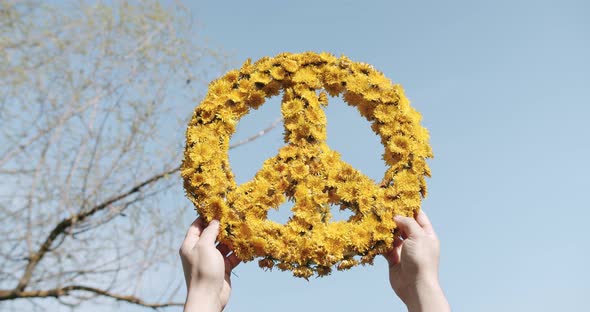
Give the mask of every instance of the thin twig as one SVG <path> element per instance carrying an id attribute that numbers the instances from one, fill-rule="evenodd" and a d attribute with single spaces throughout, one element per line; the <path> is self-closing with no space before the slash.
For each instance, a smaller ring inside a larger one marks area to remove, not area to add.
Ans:
<path id="1" fill-rule="evenodd" d="M 0 301 L 5 300 L 9 300 L 19 298 L 41 298 L 52 297 L 57 298 L 70 295 L 72 292 L 81 291 L 92 293 L 117 300 L 135 304 L 138 305 L 151 308 L 160 308 L 177 306 L 181 306 L 185 303 L 177 302 L 149 303 L 141 299 L 134 296 L 117 294 L 106 290 L 88 286 L 80 285 L 71 285 L 63 287 L 46 290 L 36 290 L 20 292 L 8 291 L 0 291 Z"/>
<path id="2" fill-rule="evenodd" d="M 282 117 L 279 117 L 270 125 L 267 128 L 263 129 L 256 134 L 243 140 L 231 145 L 230 144 L 230 149 L 235 148 L 253 141 L 271 131 L 272 130 L 283 120 Z"/>

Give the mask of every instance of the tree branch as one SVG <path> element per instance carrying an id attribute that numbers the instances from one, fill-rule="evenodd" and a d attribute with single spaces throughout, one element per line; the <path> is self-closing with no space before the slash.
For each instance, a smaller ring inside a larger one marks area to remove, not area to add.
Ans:
<path id="1" fill-rule="evenodd" d="M 134 194 L 139 192 L 145 187 L 155 183 L 163 178 L 180 171 L 180 165 L 170 170 L 159 173 L 141 182 L 124 192 L 112 197 L 88 210 L 80 212 L 62 220 L 52 230 L 38 250 L 28 257 L 28 261 L 23 274 L 13 292 L 19 293 L 23 293 L 30 280 L 37 265 L 50 250 L 52 245 L 59 236 L 67 232 L 67 230 L 77 222 L 81 222 L 96 213 Z M 231 145 L 229 149 L 232 149 L 253 141 L 269 132 L 277 126 L 282 119 L 278 118 L 270 126 L 250 137 L 237 143 Z"/>
<path id="2" fill-rule="evenodd" d="M 279 117 L 270 125 L 267 128 L 263 129 L 256 134 L 243 140 L 231 145 L 230 148 L 231 149 L 235 148 L 253 141 L 264 135 L 272 130 L 283 120 L 282 117 Z"/>
<path id="3" fill-rule="evenodd" d="M 78 285 L 70 285 L 64 287 L 46 290 L 25 291 L 21 292 L 16 291 L 0 290 L 0 301 L 21 298 L 41 298 L 52 297 L 57 298 L 69 295 L 71 292 L 80 291 L 88 292 L 117 300 L 155 309 L 160 308 L 176 306 L 183 306 L 184 303 L 178 302 L 149 303 L 137 297 L 128 295 L 128 296 L 116 294 L 109 291 L 93 287 Z"/>
<path id="4" fill-rule="evenodd" d="M 75 223 L 83 221 L 90 216 L 131 195 L 139 192 L 143 188 L 156 182 L 164 177 L 179 171 L 179 166 L 171 170 L 155 175 L 148 179 L 136 185 L 130 189 L 101 203 L 86 211 L 82 211 L 76 214 L 64 219 L 55 226 L 41 246 L 38 251 L 29 256 L 29 261 L 26 266 L 25 271 L 16 288 L 17 291 L 23 291 L 27 285 L 37 264 L 40 262 L 52 245 L 58 236 L 62 234 Z"/>

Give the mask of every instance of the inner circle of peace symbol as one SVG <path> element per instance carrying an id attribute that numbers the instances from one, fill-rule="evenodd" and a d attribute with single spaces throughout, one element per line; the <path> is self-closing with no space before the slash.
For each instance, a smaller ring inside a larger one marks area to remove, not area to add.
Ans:
<path id="1" fill-rule="evenodd" d="M 221 224 L 219 240 L 229 246 L 240 259 L 248 261 L 258 258 L 260 267 L 291 270 L 295 276 L 307 278 L 315 274 L 321 276 L 330 274 L 332 267 L 342 270 L 361 264 L 372 264 L 374 258 L 392 247 L 396 225 L 393 219 L 395 215 L 411 216 L 419 208 L 426 191 L 425 177 L 431 175 L 425 159 L 432 156 L 427 130 L 420 125 L 421 115 L 411 107 L 402 89 L 368 64 L 353 62 L 344 56 L 337 58 L 331 54 L 306 52 L 299 54 L 282 53 L 272 58 L 265 57 L 254 63 L 248 61 L 238 70 L 231 71 L 210 84 L 207 95 L 195 110 L 186 133 L 186 146 L 181 171 L 187 196 L 206 220 L 219 219 Z M 252 180 L 237 186 L 229 164 L 229 141 L 240 118 L 264 103 L 265 99 L 282 93 L 281 111 L 283 115 L 285 144 L 274 157 L 267 159 Z M 326 142 L 326 118 L 322 106 L 328 105 L 328 96 L 342 96 L 345 102 L 357 108 L 362 116 L 368 120 L 384 147 L 383 159 L 388 166 L 381 182 L 377 183 L 342 160 L 338 153 L 330 149 Z M 287 200 L 294 203 L 289 221 L 283 224 L 267 219 L 268 209 L 276 209 Z M 350 210 L 353 214 L 347 221 L 332 221 L 330 205 Z"/>

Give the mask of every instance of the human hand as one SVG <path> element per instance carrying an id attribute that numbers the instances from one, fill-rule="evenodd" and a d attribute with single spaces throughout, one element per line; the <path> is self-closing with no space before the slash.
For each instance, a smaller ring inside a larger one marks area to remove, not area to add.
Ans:
<path id="1" fill-rule="evenodd" d="M 384 255 L 389 264 L 389 278 L 391 286 L 400 299 L 405 303 L 409 311 L 450 311 L 450 308 L 439 284 L 438 275 L 440 244 L 436 234 L 426 214 L 421 209 L 414 218 L 399 216 L 394 217 L 400 235 L 395 240 L 392 249 Z"/>
<path id="2" fill-rule="evenodd" d="M 185 279 L 187 286 L 187 299 L 185 304 L 184 311 L 222 311 L 229 299 L 231 290 L 231 271 L 241 262 L 234 253 L 230 254 L 231 250 L 226 245 L 222 244 L 215 246 L 217 236 L 219 232 L 219 222 L 216 220 L 211 221 L 208 226 L 204 229 L 204 220 L 200 217 L 193 222 L 188 230 L 179 252 L 181 258 Z"/>

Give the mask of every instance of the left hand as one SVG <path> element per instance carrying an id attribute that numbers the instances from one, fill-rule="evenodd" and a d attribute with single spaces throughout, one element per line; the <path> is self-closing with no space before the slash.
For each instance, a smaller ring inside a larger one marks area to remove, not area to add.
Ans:
<path id="1" fill-rule="evenodd" d="M 185 311 L 193 310 L 204 311 L 221 311 L 226 306 L 230 296 L 231 288 L 231 271 L 241 262 L 234 253 L 230 254 L 231 250 L 224 244 L 215 245 L 217 236 L 219 232 L 219 222 L 213 219 L 205 229 L 204 226 L 204 220 L 200 217 L 193 222 L 188 230 L 179 252 L 181 259 L 185 278 L 187 286 L 187 300 L 185 306 Z"/>

